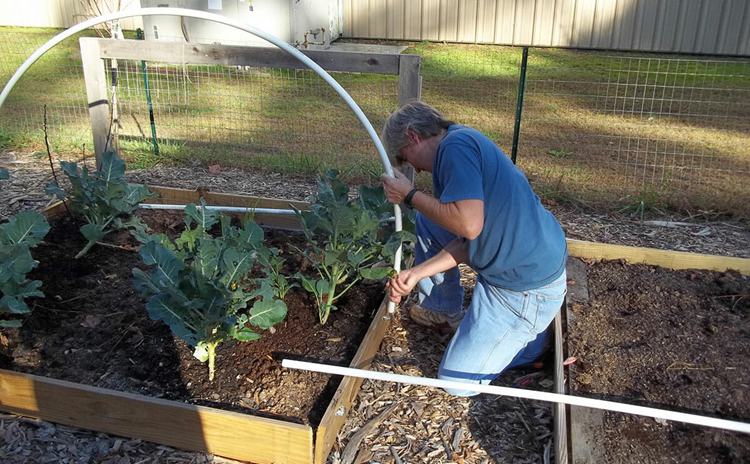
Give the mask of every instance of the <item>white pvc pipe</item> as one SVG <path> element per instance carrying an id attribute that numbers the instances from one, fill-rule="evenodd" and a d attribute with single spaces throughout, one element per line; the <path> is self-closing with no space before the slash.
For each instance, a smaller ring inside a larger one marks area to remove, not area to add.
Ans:
<path id="1" fill-rule="evenodd" d="M 284 215 L 294 215 L 298 214 L 294 210 L 288 209 L 261 208 L 247 207 L 217 206 L 207 205 L 205 209 L 212 211 L 228 212 L 235 213 L 258 213 Z M 177 204 L 147 204 L 141 203 L 138 208 L 156 210 L 184 210 L 187 205 Z M 204 208 L 202 205 L 195 205 L 199 209 Z"/>
<path id="2" fill-rule="evenodd" d="M 460 382 L 404 375 L 314 363 L 285 359 L 281 362 L 283 367 L 337 375 L 423 386 L 446 389 L 473 391 L 501 396 L 506 396 L 565 404 L 638 415 L 746 433 L 750 433 L 750 423 L 733 421 L 711 417 L 615 402 L 575 396 L 489 385 L 469 384 Z"/>
<path id="3" fill-rule="evenodd" d="M 382 162 L 387 175 L 393 177 L 393 170 L 382 143 L 371 124 L 362 111 L 340 84 L 336 81 L 321 67 L 308 57 L 282 40 L 269 33 L 248 25 L 240 23 L 226 17 L 211 13 L 195 10 L 179 8 L 144 8 L 127 11 L 111 13 L 84 21 L 56 35 L 39 48 L 26 59 L 13 75 L 0 93 L 0 106 L 1 108 L 11 90 L 28 68 L 50 49 L 65 39 L 81 31 L 102 23 L 135 16 L 162 16 L 166 15 L 195 18 L 224 24 L 244 31 L 259 37 L 275 45 L 299 60 L 322 78 L 340 95 L 357 117 L 374 143 Z M 394 205 L 395 225 L 396 232 L 402 230 L 402 218 L 399 205 Z M 402 249 L 399 246 L 394 259 L 394 267 L 396 271 L 400 271 Z M 388 313 L 394 313 L 394 303 L 388 302 Z"/>
<path id="4" fill-rule="evenodd" d="M 297 214 L 296 210 L 289 209 L 285 209 L 246 207 L 222 206 L 207 205 L 204 207 L 208 210 L 233 213 L 254 213 L 267 214 L 288 215 L 292 216 Z M 184 210 L 187 205 L 181 204 L 152 204 L 142 203 L 137 206 L 142 209 L 159 210 Z M 389 222 L 394 222 L 396 217 L 390 217 L 386 219 Z M 202 205 L 196 205 L 197 208 L 202 208 Z"/>

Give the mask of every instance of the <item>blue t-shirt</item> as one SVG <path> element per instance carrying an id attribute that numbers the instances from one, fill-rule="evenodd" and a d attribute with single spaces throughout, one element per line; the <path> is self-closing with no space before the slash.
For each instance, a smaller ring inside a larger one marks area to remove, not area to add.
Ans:
<path id="1" fill-rule="evenodd" d="M 472 199 L 482 200 L 484 204 L 484 225 L 481 233 L 476 239 L 469 241 L 469 265 L 491 285 L 516 291 L 521 291 L 540 287 L 554 281 L 565 269 L 567 250 L 564 234 L 560 225 L 552 214 L 544 208 L 525 177 L 493 142 L 477 130 L 459 125 L 451 125 L 439 146 L 433 169 L 433 186 L 436 197 L 443 203 Z"/>

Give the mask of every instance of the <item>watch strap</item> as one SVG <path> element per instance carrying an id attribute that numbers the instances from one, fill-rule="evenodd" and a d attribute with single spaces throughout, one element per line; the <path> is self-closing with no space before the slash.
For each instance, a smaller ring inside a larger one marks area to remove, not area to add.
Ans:
<path id="1" fill-rule="evenodd" d="M 412 200 L 414 196 L 418 191 L 416 188 L 412 188 L 407 194 L 404 199 L 404 204 L 405 204 L 409 207 L 413 207 L 412 202 Z"/>

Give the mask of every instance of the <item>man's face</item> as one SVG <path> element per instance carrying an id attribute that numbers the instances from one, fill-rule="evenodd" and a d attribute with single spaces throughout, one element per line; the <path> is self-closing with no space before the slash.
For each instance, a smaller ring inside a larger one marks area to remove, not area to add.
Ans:
<path id="1" fill-rule="evenodd" d="M 395 158 L 402 164 L 407 163 L 411 165 L 418 173 L 422 171 L 431 171 L 431 164 L 426 163 L 427 158 L 427 153 L 425 153 L 427 146 L 421 138 L 414 132 L 408 130 L 407 135 L 408 142 L 407 145 L 400 149 L 397 157 Z"/>

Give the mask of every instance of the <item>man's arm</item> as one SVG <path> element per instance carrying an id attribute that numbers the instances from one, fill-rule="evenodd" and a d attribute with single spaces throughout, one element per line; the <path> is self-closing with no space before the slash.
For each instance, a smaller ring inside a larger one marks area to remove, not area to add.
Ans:
<path id="1" fill-rule="evenodd" d="M 464 200 L 448 203 L 442 203 L 437 199 L 425 193 L 418 191 L 413 197 L 411 202 L 413 207 L 419 211 L 432 221 L 449 231 L 461 237 L 472 240 L 478 237 L 482 231 L 484 222 L 484 201 L 475 199 Z"/>
<path id="2" fill-rule="evenodd" d="M 482 232 L 484 220 L 484 201 L 475 199 L 464 200 L 448 203 L 442 203 L 431 195 L 417 191 L 411 201 L 412 206 L 434 222 L 458 236 L 473 240 Z M 407 195 L 413 188 L 412 182 L 399 171 L 394 168 L 394 177 L 383 175 L 381 178 L 388 201 L 394 204 L 402 203 Z"/>
<path id="3" fill-rule="evenodd" d="M 395 302 L 399 302 L 402 297 L 408 295 L 421 279 L 432 276 L 456 267 L 460 263 L 466 263 L 468 260 L 468 241 L 459 238 L 450 243 L 442 250 L 433 257 L 418 265 L 409 269 L 403 271 L 389 281 L 389 298 Z"/>

